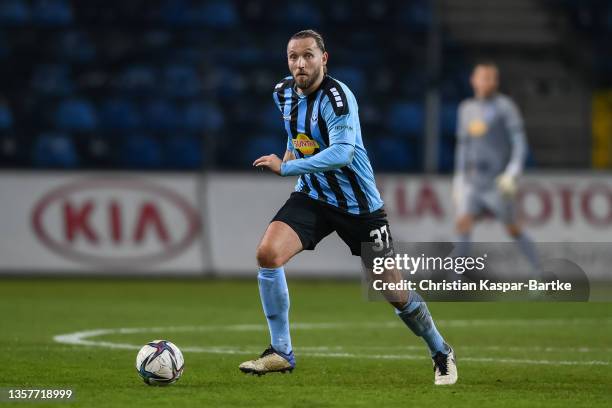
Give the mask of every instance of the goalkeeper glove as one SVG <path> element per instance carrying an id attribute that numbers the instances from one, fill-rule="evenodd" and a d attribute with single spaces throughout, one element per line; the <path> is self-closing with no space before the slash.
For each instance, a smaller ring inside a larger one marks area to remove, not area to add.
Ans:
<path id="1" fill-rule="evenodd" d="M 512 196 L 516 194 L 517 190 L 517 185 L 516 178 L 509 174 L 503 173 L 496 178 L 496 184 L 499 191 L 504 195 L 508 196 Z"/>

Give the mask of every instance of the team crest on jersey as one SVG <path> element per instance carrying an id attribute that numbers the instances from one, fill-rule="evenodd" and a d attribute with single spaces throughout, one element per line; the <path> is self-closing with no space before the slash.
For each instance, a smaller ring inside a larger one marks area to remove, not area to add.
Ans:
<path id="1" fill-rule="evenodd" d="M 311 121 L 314 125 L 318 120 L 318 104 L 317 102 L 313 108 L 313 112 L 311 116 Z"/>
<path id="2" fill-rule="evenodd" d="M 474 119 L 469 122 L 468 127 L 468 132 L 471 137 L 481 137 L 487 132 L 488 128 L 487 123 L 480 119 Z"/>
<path id="3" fill-rule="evenodd" d="M 320 147 L 316 140 L 312 139 L 307 134 L 299 133 L 292 141 L 294 148 L 300 152 L 305 155 L 312 155 L 316 149 Z"/>

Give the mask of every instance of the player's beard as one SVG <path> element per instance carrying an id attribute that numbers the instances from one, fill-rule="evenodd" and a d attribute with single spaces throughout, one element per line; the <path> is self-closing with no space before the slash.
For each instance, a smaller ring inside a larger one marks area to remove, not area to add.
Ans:
<path id="1" fill-rule="evenodd" d="M 294 77 L 297 87 L 301 89 L 302 90 L 306 90 L 308 89 L 318 80 L 320 73 L 318 75 L 312 74 L 308 75 L 304 77 L 299 75 L 299 71 Z"/>

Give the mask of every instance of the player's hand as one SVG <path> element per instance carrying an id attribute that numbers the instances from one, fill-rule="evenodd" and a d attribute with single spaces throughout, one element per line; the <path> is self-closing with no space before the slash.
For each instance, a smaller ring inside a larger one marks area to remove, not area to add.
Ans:
<path id="1" fill-rule="evenodd" d="M 281 173 L 281 166 L 282 162 L 280 158 L 274 154 L 263 156 L 254 161 L 253 166 L 262 168 L 267 167 L 271 171 L 278 175 L 282 174 Z"/>
<path id="2" fill-rule="evenodd" d="M 511 175 L 503 173 L 496 178 L 496 185 L 499 190 L 503 195 L 512 196 L 516 195 L 517 189 L 517 185 L 515 177 Z"/>

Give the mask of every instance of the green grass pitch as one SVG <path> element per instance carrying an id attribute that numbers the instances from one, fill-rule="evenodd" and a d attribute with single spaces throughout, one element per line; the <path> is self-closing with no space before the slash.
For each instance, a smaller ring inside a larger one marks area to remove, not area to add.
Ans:
<path id="1" fill-rule="evenodd" d="M 255 280 L 231 281 L 32 279 L 0 279 L 0 340 L 3 361 L 0 387 L 23 388 L 74 388 L 77 400 L 69 403 L 38 403 L 34 406 L 108 407 L 195 406 L 339 407 L 344 406 L 381 407 L 391 406 L 424 407 L 525 407 L 610 406 L 612 396 L 612 308 L 609 303 L 433 303 L 429 305 L 441 331 L 458 353 L 459 383 L 451 387 L 434 387 L 431 361 L 423 343 L 403 326 L 387 304 L 365 301 L 357 282 L 296 281 L 290 277 L 292 336 L 298 366 L 292 374 L 271 374 L 259 377 L 242 374 L 237 368 L 240 362 L 262 352 L 269 341 Z M 158 337 L 171 340 L 184 351 L 186 366 L 183 377 L 174 385 L 159 388 L 146 386 L 138 377 L 133 363 L 139 346 Z M 78 341 L 91 341 L 92 345 L 66 344 L 55 341 L 54 336 L 96 330 L 109 329 L 91 335 L 66 337 Z M 30 402 L 0 402 L 0 406 L 30 406 Z"/>

